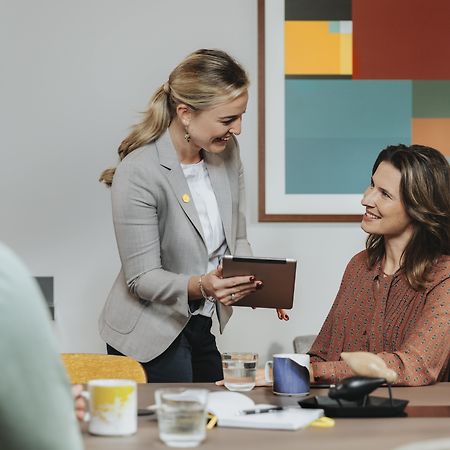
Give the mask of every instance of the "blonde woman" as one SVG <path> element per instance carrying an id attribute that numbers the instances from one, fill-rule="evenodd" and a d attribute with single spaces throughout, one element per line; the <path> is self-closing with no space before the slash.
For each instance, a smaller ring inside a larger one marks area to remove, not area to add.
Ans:
<path id="1" fill-rule="evenodd" d="M 142 363 L 150 382 L 208 382 L 222 379 L 221 360 L 211 328 L 213 313 L 217 314 L 221 333 L 231 315 L 232 305 L 262 286 L 262 282 L 250 276 L 223 279 L 218 264 L 223 254 L 250 255 L 252 251 L 247 240 L 244 198 L 244 178 L 238 143 L 235 136 L 240 134 L 242 119 L 247 107 L 249 81 L 244 69 L 230 56 L 223 51 L 203 49 L 191 54 L 177 66 L 153 96 L 143 121 L 135 126 L 119 148 L 120 163 L 117 168 L 104 171 L 100 180 L 111 186 L 114 226 L 122 267 L 109 295 L 99 321 L 100 334 L 106 342 L 109 353 L 129 355 Z M 279 317 L 286 319 L 283 311 L 279 311 Z"/>

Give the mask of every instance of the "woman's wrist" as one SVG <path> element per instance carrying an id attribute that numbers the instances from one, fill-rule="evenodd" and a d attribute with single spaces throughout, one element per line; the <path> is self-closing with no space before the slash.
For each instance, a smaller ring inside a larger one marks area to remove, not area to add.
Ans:
<path id="1" fill-rule="evenodd" d="M 198 280 L 198 284 L 199 290 L 201 295 L 205 300 L 208 299 L 208 295 L 207 295 L 203 285 L 203 277 L 206 275 L 200 275 Z"/>
<path id="2" fill-rule="evenodd" d="M 204 287 L 203 282 L 204 278 L 206 275 L 206 274 L 199 276 L 198 284 L 200 292 L 202 296 L 205 301 L 213 302 L 213 303 L 217 300 L 212 296 L 208 295 Z"/>
<path id="3" fill-rule="evenodd" d="M 203 298 L 203 296 L 199 285 L 201 276 L 196 275 L 190 277 L 188 285 L 188 294 L 189 300 L 199 300 Z"/>

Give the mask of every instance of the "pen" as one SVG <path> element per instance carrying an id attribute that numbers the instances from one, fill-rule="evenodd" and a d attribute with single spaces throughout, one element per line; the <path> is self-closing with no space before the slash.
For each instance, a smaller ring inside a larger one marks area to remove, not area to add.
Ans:
<path id="1" fill-rule="evenodd" d="M 272 407 L 262 408 L 250 409 L 246 410 L 242 410 L 241 413 L 245 415 L 256 414 L 267 413 L 275 411 L 280 411 L 284 409 L 282 406 L 274 406 Z"/>

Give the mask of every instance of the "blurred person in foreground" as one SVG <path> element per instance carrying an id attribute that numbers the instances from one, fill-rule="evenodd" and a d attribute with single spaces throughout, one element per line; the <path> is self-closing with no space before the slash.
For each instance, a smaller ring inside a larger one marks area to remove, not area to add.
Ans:
<path id="1" fill-rule="evenodd" d="M 0 358 L 2 366 L 0 373 L 0 448 L 7 450 L 81 450 L 83 446 L 75 413 L 74 403 L 68 379 L 64 369 L 44 301 L 37 285 L 27 270 L 14 254 L 6 247 L 0 243 L 0 328 L 2 335 L 0 342 Z M 80 419 L 84 413 L 80 409 L 79 415 Z"/>

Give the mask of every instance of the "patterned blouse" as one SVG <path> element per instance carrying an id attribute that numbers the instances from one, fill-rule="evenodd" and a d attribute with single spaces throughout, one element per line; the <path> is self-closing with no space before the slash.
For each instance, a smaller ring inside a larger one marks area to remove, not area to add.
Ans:
<path id="1" fill-rule="evenodd" d="M 353 257 L 346 268 L 337 297 L 310 351 L 315 381 L 319 383 L 333 383 L 353 374 L 348 365 L 340 359 L 341 352 L 367 351 L 378 354 L 388 366 L 398 373 L 397 385 L 413 386 L 426 385 L 445 379 L 450 353 L 450 255 L 441 256 L 428 276 L 429 280 L 425 291 L 416 291 L 412 289 L 402 271 L 390 276 L 384 275 L 381 264 L 376 265 L 370 271 L 367 267 L 367 255 L 365 250 Z"/>

